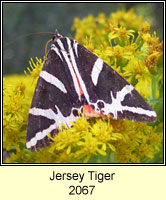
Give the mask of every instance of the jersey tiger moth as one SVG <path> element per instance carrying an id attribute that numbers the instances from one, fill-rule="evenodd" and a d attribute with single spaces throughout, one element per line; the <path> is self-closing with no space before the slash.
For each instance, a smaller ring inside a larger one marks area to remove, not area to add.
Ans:
<path id="1" fill-rule="evenodd" d="M 71 122 L 75 122 L 76 119 L 83 110 L 86 117 L 111 115 L 112 119 L 128 119 L 133 121 L 150 122 L 154 122 L 157 117 L 156 112 L 152 109 L 135 89 L 132 85 L 131 85 L 101 59 L 86 48 L 70 38 L 62 36 L 56 30 L 51 48 L 47 55 L 37 83 L 28 117 L 27 134 L 27 140 L 26 147 L 32 151 L 37 151 L 44 147 L 49 145 L 52 140 L 46 135 L 51 132 L 51 136 L 58 132 L 58 130 L 62 123 L 66 125 L 67 129 L 71 127 Z"/>

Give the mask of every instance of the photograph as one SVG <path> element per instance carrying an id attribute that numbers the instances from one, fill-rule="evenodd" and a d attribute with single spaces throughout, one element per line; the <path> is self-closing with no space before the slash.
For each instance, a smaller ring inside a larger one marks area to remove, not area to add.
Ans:
<path id="1" fill-rule="evenodd" d="M 57 2 L 20 2 L 2 2 L 2 77 L 2 89 L 3 93 L 2 102 L 2 133 L 1 137 L 2 165 L 37 165 L 80 164 L 85 165 L 92 164 L 99 165 L 103 164 L 114 165 L 163 165 L 164 161 L 165 138 L 163 129 L 164 125 L 164 103 L 163 99 L 164 91 L 163 45 L 164 35 L 164 2 Z"/>

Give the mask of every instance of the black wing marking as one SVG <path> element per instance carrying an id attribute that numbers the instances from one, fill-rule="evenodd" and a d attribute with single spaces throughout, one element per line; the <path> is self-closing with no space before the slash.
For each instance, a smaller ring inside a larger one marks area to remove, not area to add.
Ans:
<path id="1" fill-rule="evenodd" d="M 67 128 L 71 127 L 70 122 L 75 120 L 78 116 L 76 111 L 81 110 L 81 103 L 77 94 L 73 86 L 72 77 L 71 77 L 64 59 L 62 61 L 58 54 L 54 50 L 50 50 L 45 61 L 44 65 L 40 74 L 34 94 L 28 118 L 27 135 L 27 147 L 33 151 L 38 150 L 44 146 L 48 146 L 51 140 L 46 136 L 50 132 L 53 136 L 55 132 L 57 132 L 62 123 L 66 124 Z M 61 55 L 62 59 L 64 57 Z"/>
<path id="2" fill-rule="evenodd" d="M 89 104 L 94 108 L 96 112 L 105 114 L 105 115 L 109 114 L 115 119 L 128 119 L 133 121 L 152 122 L 156 120 L 156 115 L 155 111 L 151 108 L 137 91 L 124 79 L 114 70 L 109 66 L 101 59 L 99 58 L 90 51 L 81 45 L 79 43 L 77 47 L 78 49 L 78 58 L 76 55 L 76 60 L 78 69 L 82 79 L 85 85 L 87 92 L 89 96 L 87 100 Z"/>

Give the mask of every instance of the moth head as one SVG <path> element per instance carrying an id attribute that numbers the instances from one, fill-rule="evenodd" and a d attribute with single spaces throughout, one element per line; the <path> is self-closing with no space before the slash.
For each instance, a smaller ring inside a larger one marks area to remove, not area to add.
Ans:
<path id="1" fill-rule="evenodd" d="M 57 29 L 56 30 L 54 36 L 52 38 L 53 42 L 57 41 L 59 38 L 63 38 L 65 36 L 60 35 Z"/>
<path id="2" fill-rule="evenodd" d="M 47 55 L 47 49 L 48 45 L 51 41 L 55 42 L 60 38 L 64 38 L 64 36 L 60 35 L 57 29 L 56 29 L 55 33 L 52 38 L 53 39 L 48 40 L 45 46 L 45 58 Z"/>

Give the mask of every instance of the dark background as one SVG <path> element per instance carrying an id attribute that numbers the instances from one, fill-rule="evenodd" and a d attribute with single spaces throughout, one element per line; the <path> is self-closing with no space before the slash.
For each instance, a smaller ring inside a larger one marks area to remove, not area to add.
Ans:
<path id="1" fill-rule="evenodd" d="M 44 54 L 44 50 L 46 42 L 53 36 L 51 35 L 45 34 L 26 36 L 25 38 L 24 34 L 32 33 L 37 32 L 54 32 L 56 28 L 62 35 L 69 36 L 74 36 L 74 33 L 70 30 L 73 23 L 73 19 L 76 17 L 83 18 L 92 13 L 95 16 L 102 12 L 109 16 L 111 12 L 115 12 L 119 9 L 127 9 L 134 8 L 136 14 L 141 15 L 151 24 L 153 34 L 154 29 L 157 33 L 157 35 L 162 41 L 163 37 L 163 3 L 95 3 L 30 3 L 26 3 L 3 3 L 3 47 L 3 74 L 19 73 L 23 73 L 29 65 L 29 61 L 31 57 L 35 60 L 35 57 L 43 58 Z"/>

